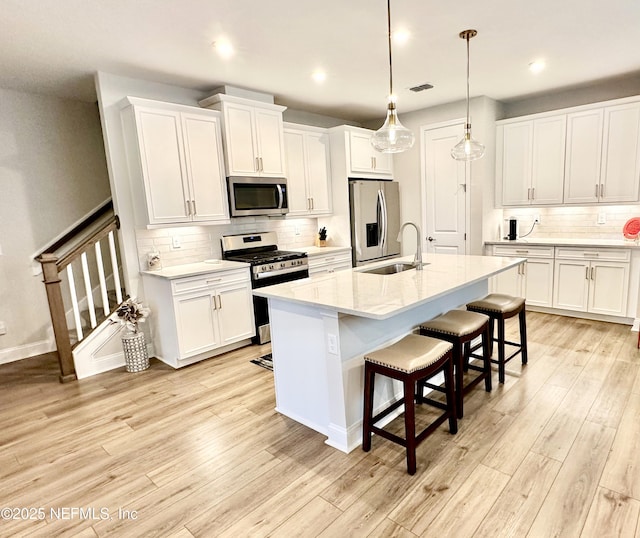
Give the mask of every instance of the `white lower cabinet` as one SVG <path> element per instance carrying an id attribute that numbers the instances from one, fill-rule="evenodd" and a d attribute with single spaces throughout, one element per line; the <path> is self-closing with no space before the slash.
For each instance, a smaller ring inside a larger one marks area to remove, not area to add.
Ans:
<path id="1" fill-rule="evenodd" d="M 144 279 L 145 291 L 153 314 L 157 319 L 153 336 L 157 357 L 174 367 L 179 367 L 207 357 L 201 354 L 215 355 L 216 350 L 226 351 L 226 346 L 251 338 L 255 333 L 252 295 L 249 269 L 214 272 L 191 277 L 178 278 L 170 280 L 146 274 Z"/>
<path id="2" fill-rule="evenodd" d="M 614 316 L 626 316 L 629 285 L 630 251 L 625 249 L 580 249 L 558 248 L 556 253 L 553 307 L 562 309 Z"/>
<path id="3" fill-rule="evenodd" d="M 326 273 L 332 273 L 340 270 L 352 268 L 351 252 L 348 250 L 325 255 L 321 254 L 310 254 L 308 259 L 310 276 Z"/>
<path id="4" fill-rule="evenodd" d="M 526 263 L 496 276 L 493 282 L 493 290 L 498 293 L 503 293 L 526 298 L 527 305 L 543 306 L 548 307 L 552 305 L 552 297 L 554 264 L 553 260 L 554 252 L 554 247 L 528 247 L 495 245 L 493 249 L 493 255 L 500 256 L 527 258 Z"/>

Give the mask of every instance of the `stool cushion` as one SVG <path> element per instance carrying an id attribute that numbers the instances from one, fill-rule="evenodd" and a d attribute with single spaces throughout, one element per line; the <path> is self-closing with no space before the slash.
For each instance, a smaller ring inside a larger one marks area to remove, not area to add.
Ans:
<path id="1" fill-rule="evenodd" d="M 475 332 L 482 328 L 489 320 L 489 317 L 483 314 L 462 310 L 451 310 L 427 322 L 421 323 L 421 329 L 425 329 L 455 336 L 464 336 Z"/>
<path id="2" fill-rule="evenodd" d="M 431 365 L 436 362 L 452 349 L 452 344 L 438 339 L 418 335 L 414 334 L 410 334 L 399 341 L 389 346 L 367 354 L 364 360 L 373 363 L 406 373 L 412 373 Z"/>
<path id="3" fill-rule="evenodd" d="M 504 294 L 491 294 L 482 299 L 467 304 L 467 308 L 472 310 L 481 311 L 493 312 L 505 314 L 512 312 L 521 308 L 525 302 L 525 299 L 520 297 L 516 297 Z"/>

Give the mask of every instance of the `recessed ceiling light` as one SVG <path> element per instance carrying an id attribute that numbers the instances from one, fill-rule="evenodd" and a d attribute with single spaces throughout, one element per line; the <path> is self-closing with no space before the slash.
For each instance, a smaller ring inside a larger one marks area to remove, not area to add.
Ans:
<path id="1" fill-rule="evenodd" d="M 399 45 L 403 45 L 409 40 L 410 36 L 410 32 L 405 29 L 399 29 L 392 32 L 392 37 L 395 43 Z"/>
<path id="2" fill-rule="evenodd" d="M 221 38 L 211 43 L 220 57 L 224 59 L 228 59 L 233 55 L 235 51 L 233 46 L 229 40 L 225 38 Z"/>
<path id="3" fill-rule="evenodd" d="M 545 64 L 544 60 L 537 60 L 530 63 L 529 64 L 529 69 L 532 73 L 536 74 L 540 72 L 545 69 L 546 64 Z"/>
<path id="4" fill-rule="evenodd" d="M 315 82 L 321 84 L 319 83 L 323 83 L 326 79 L 326 73 L 322 70 L 318 69 L 312 73 L 312 77 Z"/>

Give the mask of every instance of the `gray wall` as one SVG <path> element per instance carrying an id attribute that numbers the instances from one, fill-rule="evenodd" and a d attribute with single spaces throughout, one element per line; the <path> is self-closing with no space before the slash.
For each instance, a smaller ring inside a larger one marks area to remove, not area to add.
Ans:
<path id="1" fill-rule="evenodd" d="M 0 320 L 6 323 L 8 333 L 0 336 L 0 363 L 38 354 L 54 349 L 46 296 L 41 274 L 34 274 L 39 266 L 31 262 L 34 255 L 110 197 L 110 192 L 100 128 L 98 109 L 95 104 L 0 89 L 0 217 Z"/>

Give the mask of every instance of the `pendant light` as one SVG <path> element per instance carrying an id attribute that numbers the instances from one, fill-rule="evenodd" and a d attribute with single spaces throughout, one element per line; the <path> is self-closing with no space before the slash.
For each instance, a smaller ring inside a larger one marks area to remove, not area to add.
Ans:
<path id="1" fill-rule="evenodd" d="M 372 135 L 370 141 L 375 150 L 385 153 L 397 153 L 405 151 L 411 148 L 414 143 L 414 136 L 412 132 L 401 124 L 398 118 L 396 109 L 395 98 L 393 91 L 392 68 L 391 39 L 391 25 L 390 0 L 387 0 L 388 24 L 389 75 L 389 85 L 390 89 L 386 120 L 381 128 Z"/>
<path id="2" fill-rule="evenodd" d="M 452 148 L 451 155 L 455 160 L 464 161 L 472 161 L 480 158 L 484 155 L 485 149 L 484 145 L 472 138 L 471 133 L 471 128 L 469 106 L 470 99 L 469 94 L 469 40 L 477 35 L 477 30 L 471 29 L 460 32 L 459 37 L 466 40 L 467 48 L 466 94 L 466 117 L 465 132 L 462 140 Z"/>

